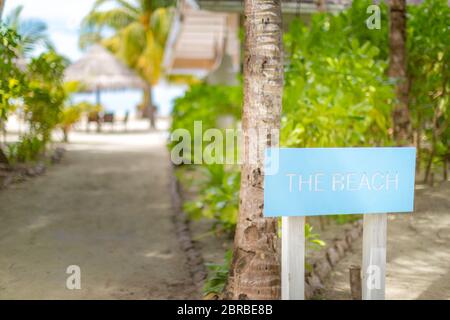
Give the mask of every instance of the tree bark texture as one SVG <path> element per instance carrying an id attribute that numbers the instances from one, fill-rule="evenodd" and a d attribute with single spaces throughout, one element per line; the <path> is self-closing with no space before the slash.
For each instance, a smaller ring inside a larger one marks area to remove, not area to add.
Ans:
<path id="1" fill-rule="evenodd" d="M 279 135 L 274 133 L 279 131 L 282 102 L 283 78 L 282 22 L 280 0 L 246 0 L 244 10 L 245 18 L 244 73 L 244 101 L 242 123 L 242 157 L 239 216 L 234 241 L 234 252 L 227 285 L 224 294 L 224 299 L 280 299 L 281 293 L 281 273 L 277 219 L 263 217 L 263 169 L 264 151 L 267 146 L 277 146 Z M 258 136 L 250 134 L 258 129 Z M 251 152 L 256 149 L 253 157 Z"/>
<path id="2" fill-rule="evenodd" d="M 156 127 L 155 114 L 155 108 L 153 104 L 152 87 L 149 83 L 147 85 L 144 92 L 144 108 L 143 113 L 144 111 L 144 117 L 147 117 L 149 120 L 150 129 L 154 129 Z"/>
<path id="3" fill-rule="evenodd" d="M 390 0 L 390 24 L 389 39 L 390 53 L 389 76 L 397 80 L 396 90 L 396 94 L 398 101 L 395 106 L 393 112 L 394 137 L 398 145 L 407 145 L 411 144 L 412 134 L 410 115 L 408 107 L 409 86 L 407 79 L 406 35 L 406 0 Z"/>

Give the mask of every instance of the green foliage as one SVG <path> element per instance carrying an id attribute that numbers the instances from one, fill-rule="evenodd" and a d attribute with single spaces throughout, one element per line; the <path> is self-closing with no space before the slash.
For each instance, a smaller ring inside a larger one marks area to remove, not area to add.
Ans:
<path id="1" fill-rule="evenodd" d="M 288 147 L 331 147 L 389 145 L 391 141 L 388 131 L 391 125 L 390 117 L 392 101 L 394 97 L 393 87 L 385 76 L 387 64 L 378 58 L 379 50 L 369 42 L 361 43 L 357 38 L 349 36 L 336 41 L 342 37 L 341 27 L 349 13 L 336 16 L 321 14 L 314 16 L 309 27 L 303 26 L 300 21 L 295 21 L 286 39 L 286 46 L 291 54 L 285 75 L 286 80 L 283 107 L 281 144 Z"/>
<path id="2" fill-rule="evenodd" d="M 381 10 L 381 28 L 371 30 L 367 28 L 366 21 L 369 15 L 366 11 L 369 6 L 373 4 L 373 0 L 354 0 L 349 8 L 336 14 L 318 12 L 311 15 L 311 21 L 308 27 L 304 26 L 297 18 L 290 27 L 290 32 L 284 34 L 284 38 L 287 52 L 292 55 L 298 50 L 297 46 L 304 48 L 308 48 L 308 52 L 314 53 L 320 55 L 326 54 L 332 56 L 347 51 L 348 42 L 352 39 L 356 39 L 362 44 L 369 42 L 380 50 L 380 58 L 384 60 L 388 57 L 388 10 L 387 5 L 383 2 L 378 4 Z"/>
<path id="3" fill-rule="evenodd" d="M 83 113 L 97 112 L 101 111 L 99 106 L 92 104 L 88 102 L 84 101 L 77 103 L 73 103 L 70 99 L 66 99 L 66 103 L 62 109 L 58 122 L 58 125 L 64 130 L 68 130 L 73 125 L 80 120 Z M 83 89 L 83 84 L 79 82 L 75 81 L 72 81 L 63 83 L 63 89 L 65 92 L 66 97 L 70 97 L 73 94 Z"/>
<path id="4" fill-rule="evenodd" d="M 313 232 L 313 228 L 310 224 L 306 223 L 305 224 L 305 240 L 307 244 L 307 245 L 310 249 L 317 250 L 325 246 L 325 242 L 319 238 L 319 234 Z"/>
<path id="5" fill-rule="evenodd" d="M 173 120 L 171 131 L 181 128 L 189 130 L 193 137 L 194 129 L 194 121 L 202 121 L 203 129 L 218 128 L 217 119 L 223 115 L 230 115 L 238 119 L 241 117 L 242 105 L 242 86 L 237 86 L 211 85 L 202 82 L 198 84 L 193 84 L 185 94 L 184 96 L 176 99 L 174 104 L 174 108 L 172 112 Z"/>
<path id="6" fill-rule="evenodd" d="M 27 71 L 28 91 L 24 98 L 25 105 L 24 109 L 25 113 L 25 118 L 28 122 L 30 127 L 30 133 L 40 139 L 45 145 L 50 139 L 51 131 L 57 125 L 60 118 L 60 112 L 67 97 L 63 85 L 63 80 L 64 70 L 67 62 L 60 56 L 53 51 L 49 51 L 37 57 L 32 59 L 28 66 Z"/>
<path id="7" fill-rule="evenodd" d="M 331 215 L 328 217 L 335 220 L 337 224 L 343 224 L 356 221 L 360 219 L 361 219 L 361 215 L 353 214 L 346 214 L 342 215 Z"/>
<path id="8" fill-rule="evenodd" d="M 99 107 L 97 105 L 91 104 L 87 102 L 81 102 L 74 104 L 70 104 L 63 107 L 59 115 L 58 123 L 58 127 L 62 128 L 63 136 L 63 141 L 68 143 L 69 139 L 69 132 L 74 124 L 80 121 L 81 117 L 82 117 L 83 113 L 88 113 L 97 111 Z"/>
<path id="9" fill-rule="evenodd" d="M 449 125 L 450 113 L 450 94 L 450 34 L 449 30 L 450 8 L 445 0 L 426 0 L 421 5 L 408 7 L 408 32 L 407 36 L 408 54 L 408 72 L 410 87 L 410 94 L 409 105 L 413 118 L 413 124 L 418 132 L 424 132 L 425 144 L 430 145 L 430 149 L 425 154 L 430 165 L 441 162 L 443 158 L 450 158 L 450 129 Z"/>
<path id="10" fill-rule="evenodd" d="M 20 98 L 29 128 L 28 132 L 21 136 L 19 141 L 8 146 L 8 156 L 11 162 L 24 162 L 37 160 L 42 153 L 45 152 L 45 148 L 51 137 L 51 133 L 53 129 L 59 122 L 61 109 L 66 98 L 66 95 L 62 83 L 64 68 L 66 63 L 64 59 L 53 51 L 49 51 L 31 60 L 27 67 L 26 74 L 20 76 L 20 81 L 15 81 L 22 86 L 17 91 L 16 99 Z"/>
<path id="11" fill-rule="evenodd" d="M 156 84 L 160 77 L 165 44 L 169 31 L 172 15 L 172 11 L 168 7 L 174 4 L 174 1 L 168 0 L 151 1 L 143 0 L 135 1 L 97 0 L 94 4 L 92 9 L 82 21 L 80 39 L 80 45 L 84 47 L 90 44 L 100 42 L 106 47 L 113 52 L 130 67 L 135 70 L 150 84 Z"/>
<path id="12" fill-rule="evenodd" d="M 87 113 L 99 110 L 97 106 L 88 102 L 83 101 L 75 104 L 71 104 L 64 106 L 62 110 L 58 121 L 58 125 L 64 128 L 70 127 L 80 120 L 83 113 Z"/>
<path id="13" fill-rule="evenodd" d="M 60 114 L 59 124 L 64 128 L 72 126 L 74 124 L 80 120 L 83 110 L 81 105 L 79 104 L 75 104 L 64 108 Z"/>
<path id="14" fill-rule="evenodd" d="M 366 25 L 367 14 L 366 9 L 373 2 L 368 0 L 358 0 L 353 2 L 351 7 L 336 15 L 325 13 L 312 14 L 311 23 L 307 26 L 298 20 L 294 21 L 284 38 L 289 58 L 285 76 L 286 80 L 283 103 L 283 113 L 281 125 L 281 145 L 289 147 L 337 147 L 360 146 L 385 146 L 393 143 L 390 133 L 391 123 L 391 111 L 395 96 L 393 83 L 386 77 L 388 50 L 388 30 L 387 7 L 384 3 L 380 4 L 381 12 L 381 29 L 369 30 Z M 331 217 L 339 223 L 353 222 L 353 215 L 338 215 Z"/>
<path id="15" fill-rule="evenodd" d="M 207 264 L 208 272 L 208 276 L 204 286 L 203 291 L 204 295 L 207 296 L 213 294 L 221 294 L 228 278 L 229 270 L 231 264 L 232 254 L 232 250 L 229 250 L 225 253 L 224 262 L 220 264 Z M 313 227 L 308 224 L 305 224 L 305 240 L 307 245 L 309 249 L 318 250 L 325 246 L 325 242 L 319 239 L 319 234 L 313 232 Z"/>
<path id="16" fill-rule="evenodd" d="M 16 52 L 20 41 L 20 36 L 14 31 L 0 24 L 0 78 L 2 79 L 0 82 L 0 120 L 6 121 L 8 114 L 14 106 L 12 100 L 19 97 L 24 90 L 24 75 L 19 69 L 16 64 L 17 54 Z"/>
<path id="17" fill-rule="evenodd" d="M 191 84 L 191 86 L 184 96 L 175 100 L 172 117 L 171 133 L 178 129 L 188 130 L 191 137 L 191 153 L 188 155 L 182 154 L 186 159 L 189 155 L 191 160 L 193 159 L 194 141 L 208 129 L 217 128 L 221 128 L 219 119 L 223 116 L 230 116 L 237 121 L 241 117 L 242 93 L 242 86 L 210 85 L 205 83 Z M 197 121 L 201 121 L 202 131 L 195 132 L 193 124 Z M 179 142 L 175 141 L 168 146 L 172 147 Z"/>
<path id="18" fill-rule="evenodd" d="M 6 25 L 16 33 L 21 35 L 20 39 L 18 42 L 17 51 L 20 56 L 28 56 L 37 48 L 53 49 L 53 45 L 50 40 L 47 31 L 47 27 L 46 23 L 38 19 L 23 19 L 21 15 L 22 15 L 23 6 L 18 6 L 12 10 L 8 16 L 6 16 L 4 21 Z"/>
<path id="19" fill-rule="evenodd" d="M 35 136 L 34 136 L 28 134 L 21 137 L 19 141 L 14 143 L 8 144 L 8 148 L 7 152 L 9 160 L 12 164 L 19 162 L 25 163 L 34 161 L 38 160 L 39 156 L 45 149 L 45 145 L 42 140 Z"/>
<path id="20" fill-rule="evenodd" d="M 331 24 L 341 29 L 334 30 L 336 31 L 328 34 L 329 38 L 327 40 L 335 42 L 334 47 L 339 48 L 338 44 L 344 43 L 353 37 L 363 44 L 368 42 L 373 46 L 377 48 L 380 52 L 377 58 L 384 60 L 388 60 L 389 50 L 388 36 L 389 28 L 389 10 L 387 2 L 381 1 L 377 4 L 380 9 L 380 29 L 368 29 L 366 23 L 368 16 L 367 9 L 370 5 L 374 4 L 374 0 L 354 0 L 349 8 L 341 12 L 337 17 L 333 19 Z M 339 32 L 339 42 L 335 37 Z"/>
<path id="21" fill-rule="evenodd" d="M 229 270 L 231 264 L 232 254 L 232 250 L 228 250 L 225 255 L 224 259 L 224 263 L 220 264 L 207 264 L 208 271 L 208 277 L 205 283 L 203 290 L 204 295 L 206 296 L 210 294 L 220 294 L 223 290 L 225 285 L 228 278 Z"/>
<path id="22" fill-rule="evenodd" d="M 201 192 L 195 201 L 185 202 L 184 209 L 191 219 L 196 219 L 205 218 L 214 220 L 213 230 L 218 231 L 224 231 L 230 233 L 234 232 L 237 220 L 239 197 L 240 173 L 234 168 L 228 170 L 222 165 L 215 165 L 203 166 L 207 178 L 205 183 L 201 187 Z"/>
<path id="23" fill-rule="evenodd" d="M 0 77 L 8 80 L 0 82 L 0 119 L 6 121 L 9 113 L 20 107 L 25 112 L 25 118 L 29 125 L 29 131 L 20 137 L 19 141 L 8 146 L 8 157 L 11 162 L 24 162 L 36 160 L 45 150 L 45 146 L 50 139 L 51 131 L 58 124 L 60 110 L 66 98 L 62 82 L 66 61 L 53 51 L 49 51 L 31 60 L 25 72 L 21 71 L 17 66 L 18 60 L 18 54 L 28 50 L 24 46 L 31 45 L 31 39 L 27 43 L 15 30 L 0 26 Z M 16 29 L 21 30 L 19 21 L 9 20 Z M 25 34 L 29 39 L 31 34 Z"/>

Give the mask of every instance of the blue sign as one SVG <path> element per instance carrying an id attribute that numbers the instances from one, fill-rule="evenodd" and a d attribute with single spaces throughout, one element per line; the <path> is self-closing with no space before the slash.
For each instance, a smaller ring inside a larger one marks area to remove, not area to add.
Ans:
<path id="1" fill-rule="evenodd" d="M 313 216 L 317 215 L 400 212 L 412 212 L 414 204 L 414 189 L 416 149 L 408 147 L 393 147 L 391 148 L 267 148 L 265 158 L 264 203 L 264 213 L 265 217 L 288 216 Z"/>

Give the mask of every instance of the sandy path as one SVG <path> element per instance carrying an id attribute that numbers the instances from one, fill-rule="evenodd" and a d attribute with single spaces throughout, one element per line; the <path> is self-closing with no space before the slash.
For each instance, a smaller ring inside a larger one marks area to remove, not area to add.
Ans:
<path id="1" fill-rule="evenodd" d="M 450 181 L 435 188 L 417 191 L 416 196 L 415 212 L 411 214 L 389 214 L 388 227 L 386 291 L 386 299 L 450 299 Z M 358 241 L 353 252 L 340 261 L 337 267 L 333 272 L 326 283 L 326 291 L 322 298 L 327 299 L 350 299 L 350 293 L 348 276 L 350 264 L 361 265 L 361 241 Z"/>
<path id="2" fill-rule="evenodd" d="M 24 183 L 12 185 L 8 189 L 0 191 L 0 299 L 127 299 L 146 299 L 189 298 L 193 296 L 188 273 L 184 266 L 184 256 L 180 250 L 172 229 L 172 210 L 169 189 L 169 163 L 163 135 L 156 133 L 111 134 L 89 135 L 78 133 L 71 136 L 72 141 L 61 164 L 50 168 L 46 175 L 32 179 Z M 66 268 L 70 265 L 78 265 L 81 269 L 81 290 L 67 290 L 66 285 Z"/>

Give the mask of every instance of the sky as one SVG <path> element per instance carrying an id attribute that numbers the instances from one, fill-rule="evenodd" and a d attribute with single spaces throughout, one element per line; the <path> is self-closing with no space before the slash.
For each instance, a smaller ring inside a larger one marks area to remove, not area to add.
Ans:
<path id="1" fill-rule="evenodd" d="M 22 18 L 37 18 L 47 23 L 49 36 L 55 46 L 57 51 L 73 61 L 77 61 L 84 53 L 78 48 L 78 33 L 80 28 L 80 24 L 83 18 L 91 9 L 96 0 L 6 0 L 3 16 L 6 16 L 13 9 L 19 5 L 23 5 Z M 118 114 L 123 114 L 127 109 L 133 114 L 135 106 L 142 100 L 142 95 L 140 91 L 132 90 L 103 93 L 102 97 L 106 110 L 117 111 Z M 173 86 L 161 81 L 161 83 L 154 88 L 154 102 L 157 106 L 160 114 L 166 115 L 170 112 L 174 98 L 183 94 L 185 88 L 181 86 Z M 85 99 L 93 101 L 95 97 L 86 95 L 79 95 L 76 100 Z"/>
<path id="2" fill-rule="evenodd" d="M 4 16 L 6 16 L 11 10 L 19 5 L 25 6 L 22 13 L 23 18 L 37 18 L 46 22 L 48 26 L 49 34 L 59 53 L 63 54 L 73 61 L 81 57 L 82 53 L 78 47 L 78 33 L 80 24 L 82 19 L 90 10 L 95 2 L 95 0 L 6 0 Z"/>

